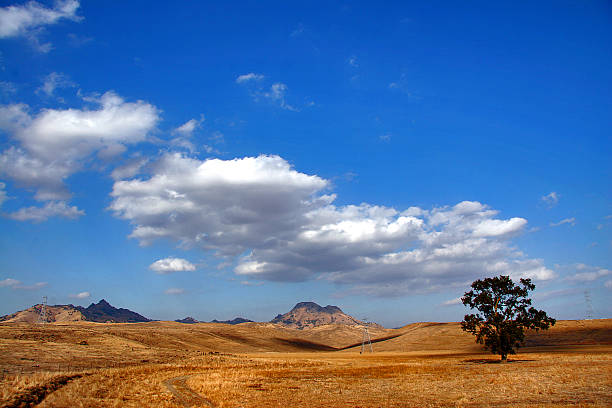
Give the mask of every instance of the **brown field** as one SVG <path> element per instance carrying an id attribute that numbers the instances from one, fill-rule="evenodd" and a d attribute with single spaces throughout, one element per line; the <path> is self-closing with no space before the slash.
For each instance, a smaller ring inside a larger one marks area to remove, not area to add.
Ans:
<path id="1" fill-rule="evenodd" d="M 359 355 L 359 347 L 346 347 L 361 342 L 361 329 L 342 326 L 329 326 L 303 331 L 282 328 L 271 324 L 251 323 L 234 326 L 219 324 L 188 325 L 170 322 L 107 324 L 83 322 L 41 325 L 21 324 L 0 324 L 0 406 L 89 407 L 389 407 L 479 406 L 536 407 L 560 406 L 612 407 L 612 319 L 580 321 L 560 321 L 551 331 L 529 335 L 525 347 L 507 363 L 499 364 L 496 357 L 481 350 L 470 335 L 461 332 L 457 323 L 418 323 L 394 330 L 372 330 L 375 353 Z"/>

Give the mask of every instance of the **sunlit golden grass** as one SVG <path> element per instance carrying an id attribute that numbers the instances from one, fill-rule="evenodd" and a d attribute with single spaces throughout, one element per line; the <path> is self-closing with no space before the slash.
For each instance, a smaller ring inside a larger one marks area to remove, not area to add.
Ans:
<path id="1" fill-rule="evenodd" d="M 219 407 L 287 407 L 296 406 L 319 407 L 374 407 L 481 406 L 505 405 L 529 407 L 579 404 L 583 406 L 612 406 L 612 356 L 609 349 L 589 353 L 555 354 L 532 353 L 516 355 L 510 363 L 492 364 L 482 363 L 483 355 L 435 356 L 395 353 L 362 356 L 358 354 L 316 356 L 310 355 L 291 356 L 288 363 L 284 356 L 256 357 L 258 364 L 248 365 L 241 369 L 220 369 L 213 372 L 193 376 L 187 381 L 191 388 L 205 395 Z"/>
<path id="2" fill-rule="evenodd" d="M 190 389 L 219 407 L 377 407 L 491 406 L 534 407 L 562 406 L 607 407 L 612 405 L 612 320 L 561 322 L 556 329 L 546 334 L 530 335 L 527 346 L 507 364 L 498 364 L 498 357 L 485 353 L 453 323 L 412 325 L 396 330 L 382 331 L 380 337 L 400 335 L 374 344 L 375 353 L 359 355 L 358 347 L 339 351 L 311 351 L 342 348 L 337 340 L 332 346 L 324 341 L 333 336 L 334 328 L 303 332 L 256 324 L 233 327 L 221 325 L 181 325 L 163 322 L 144 324 L 91 324 L 49 325 L 45 327 L 22 325 L 0 325 L 0 406 L 19 406 L 15 402 L 41 397 L 43 407 L 161 407 L 206 406 L 197 396 L 189 399 L 167 385 L 178 378 L 183 389 Z M 350 346 L 361 334 L 360 330 L 341 327 L 338 335 Z"/>

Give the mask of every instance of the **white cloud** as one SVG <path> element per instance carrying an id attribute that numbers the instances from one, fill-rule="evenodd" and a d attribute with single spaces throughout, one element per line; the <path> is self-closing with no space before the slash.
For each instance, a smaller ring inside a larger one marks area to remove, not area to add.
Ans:
<path id="1" fill-rule="evenodd" d="M 271 85 L 270 90 L 261 94 L 266 98 L 277 104 L 282 108 L 288 110 L 294 111 L 298 111 L 298 109 L 287 103 L 285 99 L 285 95 L 288 89 L 287 85 L 283 83 L 278 82 Z"/>
<path id="2" fill-rule="evenodd" d="M 42 207 L 31 206 L 22 208 L 14 212 L 5 214 L 6 217 L 20 221 L 42 222 L 52 217 L 60 217 L 70 219 L 76 219 L 86 214 L 84 211 L 79 209 L 75 206 L 69 206 L 65 201 L 49 201 Z"/>
<path id="3" fill-rule="evenodd" d="M 252 73 L 251 71 L 251 73 L 240 75 L 236 78 L 236 83 L 241 84 L 243 84 L 250 81 L 260 81 L 264 79 L 264 75 L 260 74 Z"/>
<path id="4" fill-rule="evenodd" d="M 508 220 L 499 220 L 493 219 L 484 221 L 478 225 L 474 231 L 474 236 L 479 237 L 491 237 L 515 234 L 523 230 L 524 226 L 527 224 L 527 220 L 520 218 L 512 218 Z"/>
<path id="5" fill-rule="evenodd" d="M 149 159 L 147 158 L 137 157 L 126 161 L 123 165 L 116 167 L 111 173 L 111 177 L 115 180 L 126 179 L 131 178 L 138 174 L 144 166 L 148 163 Z"/>
<path id="6" fill-rule="evenodd" d="M 612 274 L 612 271 L 607 269 L 598 267 L 594 267 L 582 264 L 576 264 L 575 269 L 582 272 L 576 273 L 567 277 L 567 280 L 576 281 L 582 281 L 584 282 L 597 280 L 598 279 Z"/>
<path id="7" fill-rule="evenodd" d="M 612 289 L 612 280 L 609 280 L 605 282 L 604 285 L 606 288 L 611 289 Z"/>
<path id="8" fill-rule="evenodd" d="M 462 302 L 461 298 L 457 298 L 453 299 L 445 301 L 440 305 L 445 306 L 461 305 L 462 303 Z"/>
<path id="9" fill-rule="evenodd" d="M 49 97 L 53 96 L 56 89 L 65 88 L 75 87 L 77 85 L 69 79 L 65 74 L 54 72 L 52 72 L 45 77 L 43 84 L 40 88 L 36 89 L 38 93 L 42 93 Z"/>
<path id="10" fill-rule="evenodd" d="M 541 197 L 541 200 L 550 208 L 551 208 L 557 205 L 560 199 L 561 195 L 553 191 L 553 192 L 550 193 Z"/>
<path id="11" fill-rule="evenodd" d="M 379 136 L 379 139 L 384 142 L 389 142 L 391 139 L 391 135 L 387 133 Z"/>
<path id="12" fill-rule="evenodd" d="M 7 278 L 3 280 L 0 280 L 0 287 L 13 287 L 21 284 L 21 282 L 17 280 L 11 278 Z"/>
<path id="13" fill-rule="evenodd" d="M 13 5 L 0 8 L 0 38 L 5 38 L 21 36 L 29 38 L 41 51 L 46 52 L 51 49 L 51 44 L 38 44 L 38 35 L 44 26 L 55 24 L 64 19 L 76 21 L 81 18 L 75 14 L 79 6 L 79 1 L 75 0 L 66 0 L 62 1 L 57 1 L 53 8 L 48 8 L 34 1 L 31 1 L 23 5 Z"/>
<path id="14" fill-rule="evenodd" d="M 347 59 L 347 64 L 352 67 L 355 68 L 359 67 L 359 64 L 356 56 L 354 54 Z"/>
<path id="15" fill-rule="evenodd" d="M 126 149 L 126 145 L 143 141 L 154 128 L 159 118 L 159 111 L 153 106 L 142 101 L 132 103 L 126 102 L 114 92 L 108 92 L 97 98 L 88 99 L 98 105 L 98 109 L 67 109 L 63 110 L 49 109 L 43 110 L 36 115 L 30 115 L 28 106 L 23 104 L 0 107 L 0 129 L 9 132 L 17 146 L 12 146 L 0 153 L 0 173 L 15 181 L 18 186 L 35 190 L 35 199 L 41 201 L 70 199 L 70 195 L 64 183 L 65 179 L 86 167 L 93 154 L 106 159 L 121 153 Z"/>
<path id="16" fill-rule="evenodd" d="M 308 175 L 295 170 L 279 156 L 248 157 L 231 160 L 210 159 L 202 161 L 177 154 L 166 154 L 153 166 L 151 178 L 115 182 L 110 207 L 116 216 L 130 221 L 135 226 L 130 236 L 144 245 L 163 238 L 179 242 L 181 247 L 211 250 L 226 261 L 237 260 L 235 273 L 249 279 L 291 281 L 322 279 L 351 286 L 351 290 L 378 295 L 396 295 L 426 290 L 435 290 L 455 285 L 464 286 L 476 278 L 500 274 L 544 280 L 552 279 L 557 275 L 537 259 L 529 259 L 510 245 L 509 239 L 523 230 L 528 221 L 521 218 L 497 219 L 498 212 L 481 203 L 465 201 L 453 206 L 429 210 L 413 207 L 404 210 L 368 204 L 335 206 L 335 195 L 325 194 L 330 182 L 315 175 Z"/>
<path id="17" fill-rule="evenodd" d="M 236 83 L 246 86 L 250 91 L 251 95 L 256 102 L 264 99 L 284 109 L 292 111 L 300 111 L 297 108 L 287 103 L 285 95 L 288 89 L 287 85 L 281 82 L 274 83 L 267 89 L 258 83 L 264 79 L 263 75 L 252 73 L 249 74 L 241 75 L 236 79 Z"/>
<path id="18" fill-rule="evenodd" d="M 38 282 L 32 285 L 22 285 L 21 283 L 14 285 L 10 286 L 14 289 L 17 290 L 38 290 L 48 286 L 48 282 Z"/>
<path id="19" fill-rule="evenodd" d="M 201 124 L 205 119 L 203 114 L 199 120 L 193 119 L 191 119 L 182 125 L 174 129 L 173 133 L 183 135 L 181 136 L 189 137 L 193 134 L 194 130 L 196 130 Z"/>
<path id="20" fill-rule="evenodd" d="M 85 299 L 91 297 L 90 292 L 86 291 L 76 294 L 72 294 L 68 296 L 71 298 L 78 299 Z"/>
<path id="21" fill-rule="evenodd" d="M 165 294 L 170 295 L 177 295 L 184 294 L 185 292 L 185 290 L 181 288 L 169 288 L 164 291 Z"/>
<path id="22" fill-rule="evenodd" d="M 552 227 L 555 227 L 560 226 L 564 224 L 568 224 L 572 226 L 575 226 L 576 220 L 573 216 L 572 218 L 567 218 L 560 221 L 556 223 L 552 223 L 548 224 Z"/>
<path id="23" fill-rule="evenodd" d="M 167 274 L 176 272 L 187 271 L 193 271 L 197 268 L 192 263 L 184 259 L 179 258 L 175 258 L 169 257 L 170 258 L 161 259 L 156 261 L 148 267 L 159 274 Z"/>

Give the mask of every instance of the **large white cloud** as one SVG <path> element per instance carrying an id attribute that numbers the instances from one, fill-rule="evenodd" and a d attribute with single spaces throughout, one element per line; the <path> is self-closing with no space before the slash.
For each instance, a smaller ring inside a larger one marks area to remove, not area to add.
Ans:
<path id="1" fill-rule="evenodd" d="M 199 247 L 236 261 L 235 273 L 254 279 L 289 281 L 324 279 L 349 286 L 349 290 L 378 295 L 393 295 L 444 288 L 454 285 L 464 285 L 477 277 L 500 274 L 544 280 L 556 275 L 539 260 L 528 258 L 511 246 L 510 238 L 522 231 L 528 222 L 522 218 L 498 219 L 498 212 L 481 203 L 465 201 L 453 206 L 428 210 L 414 207 L 404 210 L 368 204 L 337 206 L 333 203 L 335 196 L 327 193 L 328 181 L 317 176 L 300 173 L 279 156 L 264 156 L 227 160 L 211 159 L 202 161 L 179 154 L 167 154 L 156 163 L 149 178 L 117 181 L 113 187 L 111 208 L 116 216 L 130 221 L 135 226 L 130 236 L 145 245 L 161 238 L 179 242 L 183 247 Z"/>
<path id="2" fill-rule="evenodd" d="M 14 145 L 0 153 L 0 174 L 14 181 L 17 186 L 35 190 L 35 199 L 40 201 L 55 200 L 67 200 L 71 196 L 64 182 L 69 176 L 86 167 L 96 155 L 106 159 L 124 151 L 127 145 L 143 141 L 154 128 L 159 119 L 159 111 L 153 106 L 143 101 L 126 102 L 114 92 L 108 92 L 99 97 L 88 100 L 97 105 L 95 109 L 46 109 L 34 115 L 30 113 L 28 105 L 18 104 L 0 107 L 0 129 L 11 135 Z"/>

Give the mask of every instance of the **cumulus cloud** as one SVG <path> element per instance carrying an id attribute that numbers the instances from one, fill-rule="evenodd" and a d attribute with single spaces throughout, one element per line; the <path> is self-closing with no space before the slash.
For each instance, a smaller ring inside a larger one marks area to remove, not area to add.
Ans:
<path id="1" fill-rule="evenodd" d="M 263 79 L 264 79 L 264 75 L 260 74 L 252 73 L 251 71 L 251 73 L 240 75 L 236 78 L 236 83 L 241 84 L 251 81 L 259 81 Z"/>
<path id="2" fill-rule="evenodd" d="M 167 274 L 176 272 L 187 271 L 193 271 L 197 268 L 192 263 L 184 259 L 179 258 L 175 258 L 169 257 L 170 258 L 161 259 L 156 261 L 148 267 L 159 274 Z"/>
<path id="3" fill-rule="evenodd" d="M 560 221 L 556 223 L 550 223 L 551 228 L 552 227 L 555 227 L 560 226 L 564 224 L 568 224 L 572 226 L 575 226 L 576 220 L 573 216 L 572 218 L 567 218 Z"/>
<path id="4" fill-rule="evenodd" d="M 101 96 L 88 99 L 97 105 L 97 109 L 46 109 L 34 115 L 30 114 L 28 105 L 18 104 L 0 107 L 0 129 L 10 133 L 15 144 L 0 153 L 0 174 L 14 180 L 17 186 L 34 190 L 36 200 L 42 201 L 59 200 L 64 201 L 70 199 L 70 194 L 64 182 L 69 176 L 83 169 L 95 154 L 104 158 L 112 157 L 124 151 L 127 145 L 143 141 L 159 120 L 159 111 L 153 106 L 142 101 L 126 102 L 114 92 L 107 92 Z M 63 213 L 57 203 L 51 203 L 45 211 L 51 214 L 50 209 L 56 209 L 58 215 Z M 33 219 L 26 216 L 19 218 L 14 219 Z"/>
<path id="5" fill-rule="evenodd" d="M 184 294 L 185 292 L 185 290 L 181 288 L 169 288 L 164 291 L 165 294 L 170 295 L 177 295 Z"/>
<path id="6" fill-rule="evenodd" d="M 69 219 L 76 219 L 86 214 L 84 211 L 79 209 L 75 206 L 69 206 L 65 201 L 51 201 L 40 207 L 35 206 L 25 207 L 11 213 L 5 214 L 6 217 L 16 220 L 21 221 L 42 222 L 51 217 L 59 217 Z"/>
<path id="7" fill-rule="evenodd" d="M 236 260 L 235 273 L 249 279 L 287 281 L 322 279 L 349 286 L 352 291 L 377 295 L 397 295 L 465 285 L 476 278 L 498 274 L 546 280 L 557 276 L 540 260 L 527 258 L 510 244 L 510 239 L 523 231 L 528 221 L 522 218 L 498 219 L 498 211 L 478 202 L 463 201 L 454 206 L 425 209 L 411 207 L 404 210 L 368 204 L 338 206 L 334 204 L 335 196 L 328 193 L 329 182 L 317 176 L 298 172 L 279 156 L 248 157 L 230 160 L 210 159 L 202 161 L 179 154 L 166 154 L 153 167 L 149 179 L 120 180 L 114 183 L 110 208 L 116 216 L 131 222 L 134 227 L 130 236 L 145 246 L 160 238 L 178 242 L 181 247 L 209 249 L 226 261 Z"/>
<path id="8" fill-rule="evenodd" d="M 557 193 L 553 191 L 553 192 L 550 193 L 541 197 L 541 201 L 542 201 L 550 208 L 551 208 L 557 205 L 561 196 Z"/>
<path id="9" fill-rule="evenodd" d="M 76 294 L 72 294 L 68 296 L 71 298 L 78 299 L 85 299 L 91 297 L 90 292 L 86 291 Z"/>
<path id="10" fill-rule="evenodd" d="M 39 44 L 38 39 L 41 30 L 46 26 L 58 23 L 62 19 L 77 21 L 81 18 L 75 14 L 80 5 L 78 0 L 65 0 L 56 2 L 54 8 L 48 8 L 34 1 L 31 1 L 23 5 L 13 5 L 0 8 L 0 38 L 5 38 L 23 36 L 29 38 L 41 51 L 46 52 L 51 49 L 51 44 Z"/>

